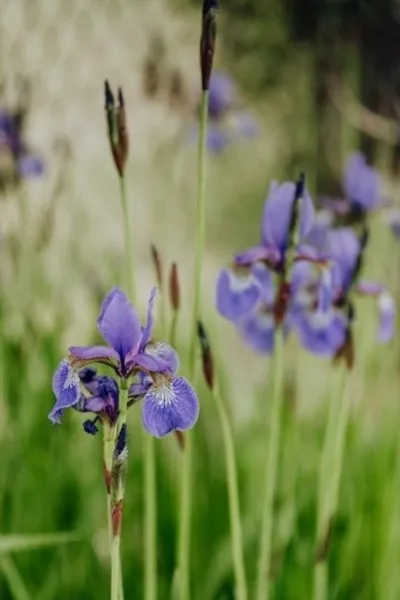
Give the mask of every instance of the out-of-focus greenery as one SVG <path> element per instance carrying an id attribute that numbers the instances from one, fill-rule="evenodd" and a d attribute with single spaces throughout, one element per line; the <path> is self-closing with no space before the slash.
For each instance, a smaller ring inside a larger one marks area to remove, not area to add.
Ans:
<path id="1" fill-rule="evenodd" d="M 60 427 L 52 427 L 46 417 L 53 403 L 50 379 L 68 344 L 97 341 L 95 323 L 102 294 L 121 279 L 120 255 L 109 239 L 120 237 L 117 226 L 102 242 L 101 212 L 110 203 L 118 204 L 116 181 L 104 186 L 105 172 L 112 171 L 106 140 L 92 171 L 85 172 L 88 194 L 76 194 L 73 173 L 64 186 L 60 211 L 74 217 L 66 245 L 56 235 L 39 251 L 35 245 L 35 205 L 27 221 L 21 209 L 30 196 L 30 184 L 5 198 L 0 207 L 6 216 L 15 209 L 14 218 L 4 219 L 0 254 L 0 536 L 74 532 L 73 540 L 54 540 L 54 546 L 29 548 L 29 540 L 12 550 L 0 540 L 0 599 L 5 600 L 97 600 L 108 597 L 109 567 L 101 441 L 83 433 L 80 416 L 70 411 Z M 227 324 L 215 314 L 213 284 L 217 270 L 238 248 L 258 240 L 260 211 L 269 179 L 295 177 L 299 168 L 306 169 L 312 190 L 316 188 L 317 150 L 313 104 L 313 56 L 308 47 L 294 41 L 294 30 L 279 2 L 232 0 L 223 11 L 221 53 L 243 82 L 243 97 L 257 89 L 255 106 L 260 118 L 260 138 L 252 145 L 237 146 L 209 163 L 208 271 L 205 280 L 205 323 L 209 324 L 225 397 L 234 423 L 248 579 L 254 585 L 261 510 L 261 489 L 268 429 L 269 365 L 266 359 L 252 356 Z M 382 348 L 375 343 L 376 316 L 374 304 L 359 300 L 355 335 L 357 354 L 353 385 L 354 406 L 347 440 L 339 514 L 334 525 L 330 560 L 332 600 L 397 600 L 400 596 L 400 532 L 399 341 Z M 326 362 L 305 355 L 291 340 L 286 367 L 286 407 L 274 536 L 274 600 L 310 600 L 312 592 L 317 474 L 333 367 Z M 222 440 L 215 408 L 204 386 L 200 382 L 201 417 L 194 431 L 195 462 L 192 551 L 191 558 L 193 600 L 228 600 L 234 598 Z M 160 239 L 163 257 L 187 259 L 195 226 L 192 219 L 195 158 L 192 150 L 168 139 L 152 149 L 147 184 L 135 189 L 135 210 L 145 211 L 142 198 L 147 185 L 162 202 L 147 209 L 146 218 L 132 219 L 141 241 L 136 245 L 144 298 L 154 279 L 147 258 L 149 244 Z M 122 543 L 125 596 L 128 600 L 143 597 L 143 499 L 142 431 L 138 406 L 129 415 L 129 468 Z M 174 568 L 180 453 L 174 437 L 157 442 L 158 536 L 159 600 L 169 599 Z M 378 215 L 374 219 L 365 276 L 384 281 L 399 300 L 399 248 Z M 343 156 L 356 136 L 343 122 L 342 149 L 331 149 Z M 184 372 L 187 331 L 185 314 L 181 320 L 179 347 Z M 190 304 L 190 270 L 183 269 L 182 287 L 185 304 Z M 196 22 L 191 7 L 170 18 Z M 396 183 L 386 169 L 386 185 L 396 199 Z M 78 171 L 80 140 L 74 139 L 75 167 Z M 132 151 L 132 182 L 140 176 Z M 114 208 L 102 218 L 106 221 L 120 213 Z M 98 236 L 91 252 L 85 239 Z M 391 150 L 379 143 L 378 149 L 383 157 Z M 93 107 L 85 111 L 85 120 L 91 120 Z M 90 18 L 96 19 L 96 5 L 91 6 Z M 68 103 L 75 103 L 74 93 L 69 93 Z M 131 129 L 137 128 L 133 111 Z M 188 71 L 197 73 L 195 61 Z M 62 76 L 68 81 L 70 66 Z M 46 127 L 55 126 L 50 117 Z M 12 231 L 18 238 L 10 243 Z M 144 299 L 139 309 L 144 316 Z"/>

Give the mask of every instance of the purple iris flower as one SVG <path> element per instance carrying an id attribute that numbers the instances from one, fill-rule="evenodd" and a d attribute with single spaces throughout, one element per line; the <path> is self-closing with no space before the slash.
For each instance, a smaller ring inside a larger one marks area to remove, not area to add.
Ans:
<path id="1" fill-rule="evenodd" d="M 349 223 L 356 222 L 363 219 L 367 214 L 385 206 L 388 204 L 388 200 L 381 195 L 381 180 L 377 170 L 368 165 L 363 154 L 358 152 L 351 155 L 348 160 L 342 182 L 345 199 L 324 197 L 321 200 L 322 205 L 333 214 L 340 218 L 347 218 Z"/>
<path id="2" fill-rule="evenodd" d="M 211 75 L 209 87 L 209 116 L 211 120 L 218 120 L 225 116 L 227 112 L 234 108 L 237 103 L 237 97 L 235 84 L 231 78 L 225 74 L 216 72 Z"/>
<path id="3" fill-rule="evenodd" d="M 193 426 L 197 420 L 199 411 L 198 399 L 192 386 L 182 377 L 176 376 L 179 365 L 178 355 L 168 344 L 152 343 L 151 336 L 153 324 L 153 307 L 155 296 L 155 288 L 150 295 L 146 325 L 142 328 L 138 315 L 130 302 L 121 289 L 116 287 L 111 290 L 102 303 L 101 312 L 97 322 L 99 331 L 110 346 L 74 346 L 69 348 L 69 358 L 62 360 L 53 377 L 53 391 L 56 397 L 56 402 L 49 416 L 53 423 L 59 423 L 64 409 L 72 407 L 82 412 L 91 412 L 112 423 L 117 420 L 119 396 L 118 387 L 114 379 L 97 375 L 95 369 L 87 368 L 89 364 L 98 363 L 110 366 L 118 377 L 130 383 L 132 378 L 139 377 L 139 381 L 133 386 L 141 386 L 137 396 L 144 396 L 143 409 L 143 421 L 147 430 L 158 437 L 165 435 L 174 429 L 186 429 Z M 148 416 L 151 408 L 159 407 L 153 424 Z M 89 392 L 90 397 L 82 393 L 82 388 Z M 165 419 L 163 428 L 162 423 L 163 414 Z M 85 430 L 89 426 L 86 421 Z"/>
<path id="4" fill-rule="evenodd" d="M 15 168 L 18 174 L 23 178 L 35 177 L 40 176 L 44 173 L 44 162 L 39 156 L 34 154 L 29 150 L 27 145 L 23 138 L 22 123 L 21 115 L 10 111 L 0 110 L 0 150 L 5 150 L 9 152 L 14 162 Z"/>

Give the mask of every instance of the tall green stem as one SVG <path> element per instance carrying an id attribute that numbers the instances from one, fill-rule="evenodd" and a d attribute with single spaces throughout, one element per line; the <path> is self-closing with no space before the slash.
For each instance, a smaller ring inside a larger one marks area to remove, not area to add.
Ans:
<path id="1" fill-rule="evenodd" d="M 282 332 L 277 330 L 275 340 L 274 362 L 272 371 L 273 375 L 273 390 L 272 397 L 266 466 L 260 541 L 257 578 L 256 600 L 268 600 L 269 596 L 271 563 L 273 507 L 277 476 L 282 415 L 283 393 L 284 358 L 284 341 Z"/>
<path id="2" fill-rule="evenodd" d="M 328 418 L 323 448 L 320 461 L 317 506 L 316 561 L 314 569 L 314 600 L 328 600 L 328 547 L 331 523 L 331 519 L 336 511 L 345 435 L 347 423 L 349 402 L 344 391 L 344 387 L 346 379 L 346 373 L 344 365 L 339 365 L 340 372 L 336 373 L 331 385 L 332 392 L 329 397 Z"/>
<path id="3" fill-rule="evenodd" d="M 203 262 L 205 230 L 205 200 L 206 178 L 206 146 L 208 115 L 208 91 L 203 91 L 201 102 L 200 127 L 198 161 L 198 186 L 197 209 L 197 238 L 194 274 L 194 294 L 189 355 L 189 376 L 193 381 L 195 374 L 197 338 L 197 322 L 199 317 L 200 305 L 201 282 Z M 185 449 L 182 456 L 182 464 L 180 498 L 178 545 L 178 558 L 179 600 L 190 600 L 190 581 L 189 566 L 191 523 L 192 455 L 192 447 L 191 432 L 185 432 Z"/>
<path id="4" fill-rule="evenodd" d="M 154 438 L 147 434 L 145 437 L 145 525 L 144 523 L 145 533 L 144 547 L 145 551 L 145 573 L 144 600 L 157 600 L 157 560 L 156 537 L 156 467 Z"/>
<path id="5" fill-rule="evenodd" d="M 133 245 L 132 240 L 130 222 L 130 217 L 127 198 L 126 185 L 126 181 L 124 176 L 119 176 L 121 203 L 123 215 L 124 233 L 125 255 L 125 270 L 127 291 L 133 303 L 135 300 L 135 290 L 134 267 Z"/>
<path id="6" fill-rule="evenodd" d="M 241 523 L 240 514 L 238 484 L 235 454 L 233 436 L 231 427 L 227 412 L 222 398 L 218 390 L 214 389 L 212 392 L 220 418 L 223 435 L 227 475 L 228 493 L 230 520 L 232 543 L 232 555 L 234 568 L 236 588 L 236 600 L 247 600 L 248 595 L 245 570 Z"/>

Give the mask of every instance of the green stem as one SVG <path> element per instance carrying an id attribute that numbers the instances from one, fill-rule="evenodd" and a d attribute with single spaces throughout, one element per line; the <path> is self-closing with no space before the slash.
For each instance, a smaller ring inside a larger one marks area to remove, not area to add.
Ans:
<path id="1" fill-rule="evenodd" d="M 331 386 L 332 391 L 329 397 L 328 419 L 319 469 L 318 496 L 317 501 L 316 560 L 314 570 L 314 600 L 326 600 L 328 596 L 328 549 L 331 521 L 335 511 L 333 498 L 334 490 L 338 486 L 343 452 L 338 446 L 343 446 L 345 428 L 348 401 L 344 399 L 343 386 L 346 376 L 344 364 L 339 366 L 340 371 L 335 373 Z M 342 410 L 346 404 L 345 412 Z"/>
<path id="2" fill-rule="evenodd" d="M 133 246 L 132 241 L 130 223 L 130 216 L 128 206 L 126 187 L 126 181 L 124 176 L 119 177 L 120 186 L 121 206 L 122 206 L 124 230 L 125 256 L 125 268 L 127 292 L 132 302 L 135 302 L 135 290 Z"/>
<path id="3" fill-rule="evenodd" d="M 113 537 L 111 548 L 111 600 L 119 600 L 119 595 L 121 574 L 120 553 L 120 534 Z"/>
<path id="4" fill-rule="evenodd" d="M 206 180 L 206 147 L 208 116 L 208 91 L 203 91 L 201 101 L 200 130 L 199 140 L 197 218 L 197 233 L 196 256 L 194 272 L 194 295 L 189 356 L 189 378 L 194 381 L 196 362 L 197 334 L 197 323 L 200 311 L 200 298 L 204 248 L 205 228 L 205 202 Z M 182 458 L 182 467 L 180 497 L 178 546 L 179 600 L 190 600 L 190 581 L 189 566 L 191 526 L 192 452 L 191 432 L 187 431 L 185 437 L 186 446 Z"/>
<path id="5" fill-rule="evenodd" d="M 176 346 L 176 335 L 178 319 L 178 311 L 174 310 L 172 315 L 170 327 L 169 340 L 170 345 L 175 348 Z"/>
<path id="6" fill-rule="evenodd" d="M 145 575 L 144 596 L 145 600 L 157 600 L 157 558 L 156 535 L 156 468 L 154 438 L 150 435 L 146 435 L 145 440 L 145 538 L 144 542 L 145 546 Z"/>
<path id="7" fill-rule="evenodd" d="M 9 555 L 3 553 L 0 557 L 0 571 L 2 571 L 9 587 L 10 595 L 14 600 L 30 600 L 31 596 L 19 572 L 12 559 Z"/>
<path id="8" fill-rule="evenodd" d="M 228 493 L 230 519 L 232 542 L 232 555 L 234 568 L 236 587 L 236 600 L 247 600 L 248 596 L 246 580 L 242 534 L 240 515 L 238 484 L 235 454 L 233 436 L 231 427 L 227 412 L 222 398 L 218 390 L 214 389 L 212 393 L 220 418 L 223 435 L 227 475 Z"/>
<path id="9" fill-rule="evenodd" d="M 268 600 L 269 596 L 270 582 L 272 540 L 273 505 L 276 485 L 280 438 L 283 397 L 284 352 L 284 341 L 282 332 L 278 330 L 275 337 L 275 344 L 273 374 L 273 389 L 267 455 L 263 504 L 257 577 L 257 583 L 256 600 Z"/>

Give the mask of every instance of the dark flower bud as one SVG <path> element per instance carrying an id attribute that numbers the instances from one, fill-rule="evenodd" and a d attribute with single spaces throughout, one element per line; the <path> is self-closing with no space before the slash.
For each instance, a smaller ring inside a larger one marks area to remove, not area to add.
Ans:
<path id="1" fill-rule="evenodd" d="M 122 88 L 118 88 L 118 101 L 119 103 L 117 113 L 117 124 L 118 138 L 120 149 L 120 153 L 119 151 L 121 165 L 119 170 L 123 172 L 125 168 L 126 162 L 128 157 L 129 143 L 127 128 L 126 123 L 126 119 L 125 102 Z"/>
<path id="2" fill-rule="evenodd" d="M 160 291 L 164 290 L 163 289 L 163 272 L 161 258 L 157 248 L 153 243 L 151 246 L 151 255 L 156 276 L 157 285 L 158 285 Z"/>
<path id="3" fill-rule="evenodd" d="M 203 91 L 208 90 L 212 69 L 215 50 L 215 46 L 217 31 L 217 24 L 216 19 L 218 8 L 219 8 L 217 0 L 203 0 L 202 19 L 202 28 L 200 44 L 200 59 L 202 83 L 202 87 Z"/>
<path id="4" fill-rule="evenodd" d="M 197 331 L 201 347 L 202 359 L 203 373 L 206 383 L 210 390 L 212 390 L 214 386 L 214 365 L 212 353 L 207 334 L 203 325 L 201 321 L 198 321 Z"/>
<path id="5" fill-rule="evenodd" d="M 120 459 L 121 461 L 121 455 L 126 452 L 127 446 L 127 428 L 125 422 L 122 426 L 117 439 L 114 451 L 114 460 Z"/>
<path id="6" fill-rule="evenodd" d="M 79 371 L 79 375 L 80 381 L 84 384 L 90 383 L 94 380 L 97 375 L 97 373 L 96 369 L 89 367 L 85 367 Z"/>
<path id="7" fill-rule="evenodd" d="M 293 198 L 292 209 L 289 227 L 289 235 L 292 243 L 295 236 L 296 229 L 298 225 L 299 211 L 299 200 L 303 197 L 304 193 L 305 181 L 305 173 L 300 173 L 299 177 L 295 185 L 294 200 Z"/>
<path id="8" fill-rule="evenodd" d="M 97 418 L 93 420 L 86 420 L 83 424 L 83 428 L 85 432 L 91 435 L 95 435 L 99 430 L 95 423 L 99 419 Z"/>
<path id="9" fill-rule="evenodd" d="M 169 280 L 169 290 L 170 302 L 173 309 L 176 312 L 180 309 L 180 288 L 178 270 L 177 264 L 174 262 L 171 268 Z"/>
<path id="10" fill-rule="evenodd" d="M 107 80 L 105 83 L 105 106 L 108 134 L 111 150 L 115 165 L 120 176 L 123 176 L 128 155 L 128 136 L 126 122 L 125 103 L 123 93 L 121 88 L 118 89 L 118 104 L 116 105 L 113 93 Z"/>

